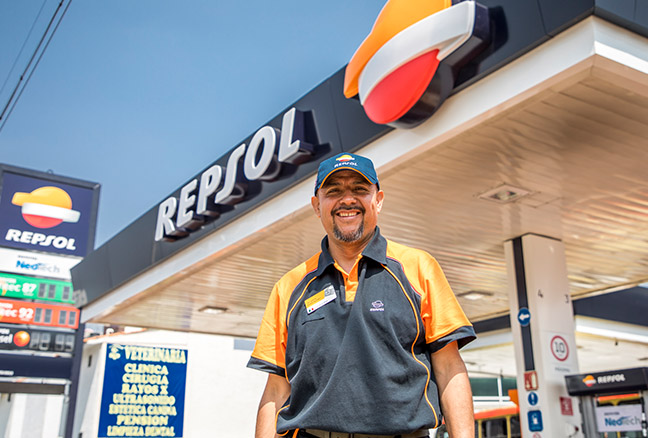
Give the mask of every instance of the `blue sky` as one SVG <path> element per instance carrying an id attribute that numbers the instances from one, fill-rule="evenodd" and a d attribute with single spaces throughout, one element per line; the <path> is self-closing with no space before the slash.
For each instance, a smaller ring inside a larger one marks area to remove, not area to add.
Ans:
<path id="1" fill-rule="evenodd" d="M 74 0 L 11 116 L 0 133 L 0 162 L 97 182 L 102 185 L 96 243 L 98 247 L 205 167 L 221 156 L 293 102 L 345 65 L 370 29 L 385 1 L 381 0 L 331 0 L 324 2 L 282 0 L 274 2 L 252 0 L 237 2 L 186 0 Z M 7 82 L 0 96 L 0 105 L 4 105 L 60 0 L 0 0 L 0 84 Z M 42 11 L 30 39 L 26 37 L 41 7 Z M 24 52 L 18 56 L 24 42 Z"/>

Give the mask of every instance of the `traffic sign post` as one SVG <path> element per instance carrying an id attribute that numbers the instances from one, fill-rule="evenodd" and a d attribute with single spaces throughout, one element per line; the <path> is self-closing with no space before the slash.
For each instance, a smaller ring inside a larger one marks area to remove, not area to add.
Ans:
<path id="1" fill-rule="evenodd" d="M 568 283 L 564 245 L 558 240 L 535 235 L 528 234 L 505 243 L 509 283 L 509 297 L 511 305 L 511 327 L 514 341 L 518 378 L 520 417 L 522 425 L 522 435 L 533 438 L 541 438 L 538 433 L 550 437 L 564 436 L 564 430 L 577 430 L 581 420 L 580 412 L 570 408 L 571 399 L 568 395 L 564 381 L 565 375 L 578 372 L 578 365 L 575 346 L 573 311 Z M 571 438 L 583 438 L 582 431 L 578 431 Z"/>

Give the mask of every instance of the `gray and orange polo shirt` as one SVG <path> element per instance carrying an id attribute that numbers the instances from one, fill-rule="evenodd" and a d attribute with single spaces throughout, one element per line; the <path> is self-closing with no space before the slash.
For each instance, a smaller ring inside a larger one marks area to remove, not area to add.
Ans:
<path id="1" fill-rule="evenodd" d="M 438 263 L 426 252 L 401 245 L 385 239 L 377 228 L 372 239 L 347 274 L 328 253 L 328 239 L 324 238 L 321 251 L 285 275 L 273 288 L 248 367 L 284 376 L 291 385 L 291 395 L 277 415 L 277 432 L 283 434 L 295 429 L 316 429 L 340 432 L 374 434 L 398 434 L 439 426 L 442 421 L 437 387 L 429 355 L 456 340 L 460 348 L 475 338 L 475 332 L 458 303 Z"/>

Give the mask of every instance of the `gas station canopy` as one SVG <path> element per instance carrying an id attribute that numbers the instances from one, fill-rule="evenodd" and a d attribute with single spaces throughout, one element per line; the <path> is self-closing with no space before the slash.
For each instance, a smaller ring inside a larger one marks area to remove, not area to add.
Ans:
<path id="1" fill-rule="evenodd" d="M 386 199 L 379 221 L 382 233 L 393 240 L 426 250 L 438 259 L 471 322 L 486 321 L 509 314 L 504 241 L 530 233 L 559 239 L 565 244 L 571 299 L 637 286 L 648 281 L 648 147 L 648 11 L 638 10 L 630 19 L 614 2 L 585 2 L 579 7 L 551 1 L 486 1 L 496 33 L 487 52 L 463 68 L 447 101 L 429 120 L 409 131 L 370 123 L 357 100 L 343 98 L 341 70 L 266 124 L 284 132 L 286 115 L 293 107 L 304 116 L 304 138 L 314 145 L 314 154 L 306 161 L 290 164 L 276 180 L 250 183 L 247 197 L 215 218 L 187 229 L 185 237 L 154 240 L 164 200 L 71 270 L 83 321 L 250 337 L 255 337 L 272 285 L 287 271 L 319 250 L 323 231 L 310 206 L 317 162 L 342 151 L 354 151 L 374 160 Z M 237 147 L 216 162 L 225 170 Z M 182 200 L 188 189 L 179 188 L 171 197 Z M 183 186 L 201 178 L 202 170 Z M 538 15 L 526 13 L 532 5 Z"/>

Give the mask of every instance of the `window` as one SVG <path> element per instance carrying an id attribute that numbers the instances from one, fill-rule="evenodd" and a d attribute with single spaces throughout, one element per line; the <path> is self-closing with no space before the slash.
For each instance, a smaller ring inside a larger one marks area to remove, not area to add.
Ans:
<path id="1" fill-rule="evenodd" d="M 55 299 L 56 293 L 56 287 L 54 284 L 50 284 L 48 285 L 48 289 L 47 298 L 50 299 Z"/>
<path id="2" fill-rule="evenodd" d="M 63 310 L 62 309 L 59 313 L 59 317 L 58 322 L 59 325 L 64 325 L 66 324 L 67 316 L 67 311 Z"/>
<path id="3" fill-rule="evenodd" d="M 71 298 L 71 288 L 68 286 L 64 286 L 62 290 L 62 300 L 67 301 L 69 301 Z"/>
<path id="4" fill-rule="evenodd" d="M 52 322 L 52 309 L 45 309 L 45 314 L 44 323 L 48 324 Z"/>
<path id="5" fill-rule="evenodd" d="M 495 419 L 485 420 L 482 423 L 482 438 L 507 438 L 507 431 L 506 418 L 499 418 Z"/>
<path id="6" fill-rule="evenodd" d="M 74 326 L 76 322 L 76 318 L 77 312 L 73 311 L 70 311 L 68 325 L 73 326 Z"/>
<path id="7" fill-rule="evenodd" d="M 520 419 L 518 415 L 515 415 L 510 418 L 510 420 L 511 438 L 521 438 L 521 430 Z"/>

